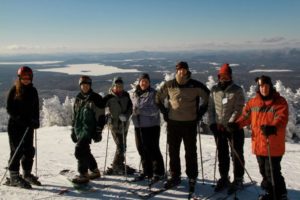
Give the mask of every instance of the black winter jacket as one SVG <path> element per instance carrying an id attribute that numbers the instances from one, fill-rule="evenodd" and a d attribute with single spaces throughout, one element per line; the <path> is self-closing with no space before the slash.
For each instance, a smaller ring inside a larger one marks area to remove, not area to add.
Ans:
<path id="1" fill-rule="evenodd" d="M 16 125 L 29 127 L 34 128 L 39 128 L 39 100 L 37 91 L 35 87 L 34 88 L 32 83 L 26 86 L 24 84 L 21 88 L 21 94 L 22 94 L 20 98 L 15 98 L 16 94 L 16 86 L 14 86 L 10 89 L 7 100 L 7 111 L 10 117 L 9 122 L 9 123 L 13 123 Z"/>

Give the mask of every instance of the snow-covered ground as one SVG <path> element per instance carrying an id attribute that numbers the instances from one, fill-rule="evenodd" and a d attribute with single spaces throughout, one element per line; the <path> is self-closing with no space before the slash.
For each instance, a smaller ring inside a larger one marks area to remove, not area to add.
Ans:
<path id="1" fill-rule="evenodd" d="M 70 183 L 58 172 L 64 169 L 76 170 L 77 164 L 74 154 L 74 145 L 70 138 L 70 127 L 58 127 L 55 126 L 42 128 L 37 130 L 38 140 L 38 149 L 37 153 L 38 161 L 38 175 L 43 186 L 33 186 L 33 189 L 29 190 L 0 185 L 0 199 L 7 199 L 11 200 L 16 199 L 81 199 L 85 198 L 90 199 L 139 199 L 137 195 L 131 193 L 129 190 L 136 190 L 143 187 L 144 183 L 129 184 L 124 181 L 124 177 L 109 176 L 96 180 L 91 183 L 96 189 L 96 191 L 84 194 L 80 194 L 73 190 Z M 286 153 L 282 161 L 282 172 L 286 181 L 290 200 L 300 200 L 300 144 L 286 143 Z M 198 182 L 196 192 L 199 196 L 205 196 L 211 194 L 214 189 L 210 186 L 213 180 L 215 153 L 215 144 L 212 136 L 208 135 L 201 135 L 203 158 L 205 185 L 202 184 L 201 166 L 199 161 L 199 171 Z M 165 192 L 152 198 L 154 199 L 187 199 L 187 185 L 185 172 L 184 149 L 182 145 L 181 152 L 181 158 L 183 182 L 179 187 Z M 246 167 L 253 180 L 260 183 L 261 179 L 255 157 L 250 151 L 250 145 L 251 141 L 248 137 L 245 142 L 245 151 Z M 139 157 L 136 150 L 134 137 L 133 126 L 131 125 L 129 131 L 128 138 L 127 163 L 137 169 L 139 168 Z M 105 127 L 103 134 L 103 139 L 100 143 L 92 144 L 92 151 L 98 163 L 100 169 L 103 170 L 104 165 L 106 144 L 108 132 Z M 1 151 L 0 158 L 0 176 L 2 177 L 5 172 L 9 153 L 9 149 L 7 133 L 0 133 L 0 147 Z M 262 192 L 258 186 L 254 186 L 236 194 L 241 199 L 257 199 L 258 193 Z M 113 158 L 115 147 L 111 134 L 109 140 L 107 165 L 110 164 Z M 161 133 L 161 150 L 165 160 L 166 142 L 165 128 L 163 125 Z M 67 189 L 70 191 L 59 196 L 59 192 L 63 189 Z M 248 174 L 245 174 L 245 182 L 249 182 Z M 162 187 L 159 183 L 156 187 Z M 33 171 L 35 174 L 35 166 Z M 217 171 L 217 178 L 219 177 Z"/>

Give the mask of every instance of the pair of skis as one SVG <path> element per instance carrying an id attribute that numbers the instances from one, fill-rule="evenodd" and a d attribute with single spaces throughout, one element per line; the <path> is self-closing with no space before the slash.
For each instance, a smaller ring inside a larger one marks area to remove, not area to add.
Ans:
<path id="1" fill-rule="evenodd" d="M 143 187 L 144 188 L 138 188 L 133 190 L 129 190 L 129 192 L 138 196 L 139 198 L 144 199 L 148 199 L 153 197 L 161 193 L 162 193 L 168 189 L 163 188 L 157 189 L 153 189 L 152 186 L 156 185 L 158 183 L 163 181 L 165 179 L 161 179 L 154 182 L 149 181 L 148 186 L 147 188 Z M 146 179 L 135 178 L 132 180 L 128 181 L 128 183 L 135 183 L 143 181 L 146 181 Z"/>
<path id="2" fill-rule="evenodd" d="M 220 194 L 224 194 L 221 192 L 225 191 L 223 190 L 219 192 L 214 192 L 210 195 L 203 197 L 199 197 L 195 196 L 192 198 L 190 199 L 195 200 L 207 200 L 211 199 L 222 200 L 226 200 L 232 197 L 233 197 L 234 200 L 238 200 L 240 199 L 236 196 L 238 192 L 243 191 L 245 188 L 250 187 L 256 185 L 256 182 L 255 181 L 251 182 L 248 182 L 243 184 L 243 188 L 239 189 L 238 189 L 234 192 L 230 194 L 225 194 L 219 197 L 217 197 L 219 193 Z"/>

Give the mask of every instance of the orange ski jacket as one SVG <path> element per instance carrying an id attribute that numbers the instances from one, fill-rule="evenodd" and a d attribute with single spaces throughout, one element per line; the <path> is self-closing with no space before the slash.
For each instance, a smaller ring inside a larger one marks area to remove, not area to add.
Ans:
<path id="1" fill-rule="evenodd" d="M 252 150 L 253 154 L 260 156 L 268 156 L 267 143 L 266 137 L 263 134 L 261 128 L 262 125 L 267 125 L 276 126 L 277 130 L 276 135 L 269 136 L 270 150 L 270 156 L 282 156 L 285 151 L 285 134 L 286 128 L 288 121 L 288 105 L 284 97 L 280 96 L 279 92 L 274 92 L 272 99 L 264 101 L 258 92 L 255 97 L 249 100 L 246 105 L 243 109 L 243 113 L 236 121 L 239 125 L 240 128 L 249 125 L 251 126 L 252 134 Z"/>

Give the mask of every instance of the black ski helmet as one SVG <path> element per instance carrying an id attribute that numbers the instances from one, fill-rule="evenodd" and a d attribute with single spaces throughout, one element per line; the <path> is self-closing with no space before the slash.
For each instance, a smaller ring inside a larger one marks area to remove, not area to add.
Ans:
<path id="1" fill-rule="evenodd" d="M 79 85 L 84 84 L 84 83 L 87 84 L 92 85 L 92 81 L 90 77 L 88 76 L 81 76 L 79 79 Z"/>
<path id="2" fill-rule="evenodd" d="M 26 75 L 31 77 L 32 80 L 33 76 L 33 73 L 31 68 L 27 66 L 23 66 L 19 68 L 17 72 L 18 77 L 21 78 L 21 77 Z"/>

